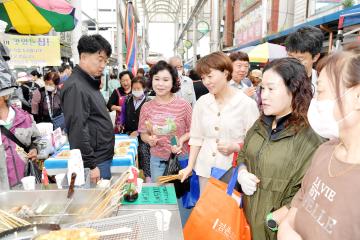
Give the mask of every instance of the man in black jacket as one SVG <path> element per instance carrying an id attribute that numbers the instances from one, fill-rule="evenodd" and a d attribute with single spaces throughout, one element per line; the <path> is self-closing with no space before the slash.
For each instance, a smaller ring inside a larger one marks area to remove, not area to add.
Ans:
<path id="1" fill-rule="evenodd" d="M 61 96 L 61 99 L 69 141 L 71 149 L 80 149 L 84 162 L 84 166 L 91 169 L 91 180 L 94 184 L 101 178 L 110 179 L 111 175 L 110 169 L 111 163 L 114 153 L 114 136 L 112 123 L 109 114 L 107 110 L 106 103 L 99 89 L 101 75 L 112 52 L 111 46 L 108 41 L 99 34 L 89 36 L 85 35 L 80 38 L 77 46 L 80 59 L 79 65 L 74 68 L 72 74 L 64 84 Z"/>

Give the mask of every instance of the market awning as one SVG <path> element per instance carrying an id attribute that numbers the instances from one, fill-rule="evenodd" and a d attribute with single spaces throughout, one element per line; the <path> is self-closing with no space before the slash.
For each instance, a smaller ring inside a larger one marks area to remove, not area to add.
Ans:
<path id="1" fill-rule="evenodd" d="M 360 4 L 358 4 L 354 6 L 319 18 L 303 23 L 293 27 L 272 35 L 265 37 L 266 38 L 256 40 L 233 48 L 225 49 L 225 52 L 231 52 L 238 51 L 247 47 L 251 46 L 255 46 L 265 42 L 271 41 L 288 35 L 294 32 L 298 29 L 305 26 L 317 26 L 331 22 L 336 21 L 343 15 L 359 12 L 360 6 Z M 346 25 L 344 21 L 344 26 L 350 26 L 351 25 L 360 23 L 360 19 L 359 15 L 355 14 L 354 14 L 352 18 L 350 17 L 345 17 Z"/>
<path id="2" fill-rule="evenodd" d="M 359 3 L 358 7 L 347 11 L 345 13 L 341 14 L 340 18 L 342 21 L 342 25 L 344 25 L 340 27 L 346 27 L 358 24 L 360 24 L 360 5 Z M 340 26 L 340 23 L 339 24 Z"/>

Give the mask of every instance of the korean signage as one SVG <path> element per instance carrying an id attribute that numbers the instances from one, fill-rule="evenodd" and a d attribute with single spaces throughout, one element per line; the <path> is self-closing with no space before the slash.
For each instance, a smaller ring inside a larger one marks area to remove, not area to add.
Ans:
<path id="1" fill-rule="evenodd" d="M 9 65 L 13 67 L 20 66 L 58 66 L 61 64 L 60 51 L 60 40 L 58 36 L 24 36 L 5 34 L 1 33 L 0 36 L 2 43 L 8 47 L 10 51 L 10 58 Z"/>
<path id="2" fill-rule="evenodd" d="M 241 0 L 240 3 L 240 12 L 242 12 L 246 10 L 250 7 L 254 5 L 255 3 L 259 1 L 260 0 Z"/>
<path id="3" fill-rule="evenodd" d="M 261 14 L 262 9 L 260 5 L 259 7 L 254 10 L 250 12 L 235 23 L 235 45 L 238 45 L 247 43 L 261 38 L 262 36 L 262 18 Z"/>

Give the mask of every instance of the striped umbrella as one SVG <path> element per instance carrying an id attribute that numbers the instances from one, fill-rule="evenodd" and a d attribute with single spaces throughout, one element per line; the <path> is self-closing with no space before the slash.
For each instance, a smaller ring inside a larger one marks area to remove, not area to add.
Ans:
<path id="1" fill-rule="evenodd" d="M 47 34 L 53 27 L 58 32 L 70 31 L 74 29 L 76 24 L 75 14 L 75 10 L 66 0 L 0 0 L 0 20 L 7 22 L 8 24 L 6 31 L 13 29 L 14 30 L 21 34 Z"/>
<path id="2" fill-rule="evenodd" d="M 280 45 L 269 43 L 268 42 L 258 45 L 248 52 L 248 55 L 251 63 L 252 62 L 265 63 L 269 61 L 271 61 L 278 58 L 282 58 L 287 56 L 287 53 L 285 47 Z"/>
<path id="3" fill-rule="evenodd" d="M 132 72 L 135 76 L 137 70 L 136 49 L 136 32 L 135 19 L 133 6 L 131 1 L 127 1 L 127 8 L 125 18 L 125 42 L 127 50 L 126 59 L 126 63 L 128 70 Z"/>

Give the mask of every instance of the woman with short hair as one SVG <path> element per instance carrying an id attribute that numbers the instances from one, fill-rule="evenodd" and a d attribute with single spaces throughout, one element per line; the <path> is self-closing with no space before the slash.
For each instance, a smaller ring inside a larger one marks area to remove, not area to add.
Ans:
<path id="1" fill-rule="evenodd" d="M 200 189 L 202 193 L 208 180 L 211 175 L 212 169 L 217 168 L 225 171 L 229 169 L 232 165 L 234 153 L 240 151 L 243 142 L 247 131 L 248 131 L 259 116 L 259 114 L 256 102 L 237 89 L 230 86 L 228 83 L 231 79 L 233 67 L 230 58 L 223 53 L 219 52 L 214 52 L 200 59 L 196 66 L 196 70 L 201 77 L 204 84 L 210 92 L 200 97 L 195 105 L 192 118 L 189 144 L 190 148 L 189 164 L 185 169 L 181 170 L 183 177 L 182 182 L 189 176 L 193 169 L 199 177 Z"/>

